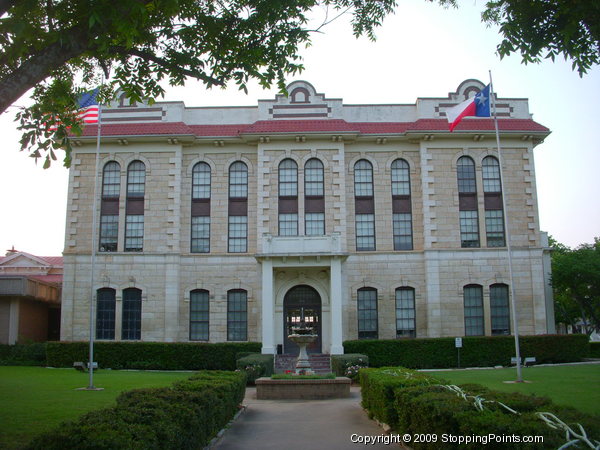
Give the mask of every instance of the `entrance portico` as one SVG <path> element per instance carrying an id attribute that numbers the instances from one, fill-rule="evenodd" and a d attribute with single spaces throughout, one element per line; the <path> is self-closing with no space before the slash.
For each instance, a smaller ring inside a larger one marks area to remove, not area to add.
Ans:
<path id="1" fill-rule="evenodd" d="M 262 267 L 262 296 L 261 300 L 262 349 L 262 354 L 276 354 L 278 345 L 285 345 L 285 335 L 286 295 L 297 291 L 303 285 L 307 292 L 314 291 L 314 298 L 320 297 L 319 326 L 321 348 L 322 353 L 343 354 L 342 309 L 342 264 L 347 255 L 339 252 L 339 237 L 335 236 L 305 237 L 276 237 L 266 236 L 264 240 L 263 253 L 256 256 Z M 317 304 L 315 299 L 313 307 Z"/>

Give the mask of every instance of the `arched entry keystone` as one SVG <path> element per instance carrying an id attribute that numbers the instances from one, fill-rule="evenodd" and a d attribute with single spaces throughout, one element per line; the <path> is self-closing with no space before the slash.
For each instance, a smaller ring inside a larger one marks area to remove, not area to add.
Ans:
<path id="1" fill-rule="evenodd" d="M 285 295 L 283 304 L 284 308 L 283 321 L 284 319 L 284 353 L 293 355 L 298 354 L 299 350 L 297 345 L 288 339 L 288 335 L 292 333 L 291 326 L 299 326 L 303 316 L 307 326 L 312 326 L 318 337 L 314 342 L 307 347 L 307 353 L 321 353 L 321 343 L 322 339 L 321 322 L 321 298 L 317 291 L 313 288 L 307 285 L 297 285 L 289 290 Z"/>

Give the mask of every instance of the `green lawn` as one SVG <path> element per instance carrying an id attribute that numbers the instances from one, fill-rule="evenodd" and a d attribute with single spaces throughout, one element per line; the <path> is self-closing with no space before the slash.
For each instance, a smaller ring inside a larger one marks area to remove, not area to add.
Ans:
<path id="1" fill-rule="evenodd" d="M 103 387 L 104 391 L 78 391 L 74 389 L 88 386 L 89 375 L 72 369 L 51 369 L 36 367 L 12 367 L 0 366 L 0 448 L 14 449 L 24 445 L 37 434 L 47 431 L 64 421 L 74 419 L 86 412 L 112 405 L 118 394 L 131 389 L 166 386 L 178 380 L 190 377 L 192 373 L 176 372 L 111 371 L 102 369 L 94 375 L 94 386 Z"/>
<path id="2" fill-rule="evenodd" d="M 508 384 L 503 382 L 516 379 L 516 368 L 473 370 L 460 370 L 427 372 L 432 376 L 445 379 L 454 384 L 476 383 L 498 391 L 525 393 L 548 397 L 559 405 L 571 406 L 588 413 L 600 414 L 600 364 L 588 364 L 584 365 L 571 365 L 522 368 L 523 379 L 532 383 L 522 383 Z"/>

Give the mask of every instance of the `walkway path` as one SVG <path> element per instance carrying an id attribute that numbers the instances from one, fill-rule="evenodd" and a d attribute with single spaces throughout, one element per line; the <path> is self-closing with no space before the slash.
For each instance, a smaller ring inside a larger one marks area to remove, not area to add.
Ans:
<path id="1" fill-rule="evenodd" d="M 351 398 L 343 399 L 306 401 L 300 400 L 256 400 L 256 388 L 247 388 L 244 404 L 248 407 L 224 433 L 221 438 L 212 448 L 216 450 L 231 450 L 236 449 L 251 450 L 255 449 L 259 450 L 274 449 L 284 450 L 333 449 L 387 449 L 397 447 L 396 445 L 386 446 L 383 442 L 365 446 L 364 441 L 353 443 L 352 440 L 385 436 L 383 430 L 373 421 L 369 419 L 360 405 L 360 388 L 351 387 Z"/>

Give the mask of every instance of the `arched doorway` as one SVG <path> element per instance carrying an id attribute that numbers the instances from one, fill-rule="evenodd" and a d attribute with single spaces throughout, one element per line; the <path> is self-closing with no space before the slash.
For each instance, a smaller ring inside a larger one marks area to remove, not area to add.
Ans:
<path id="1" fill-rule="evenodd" d="M 307 285 L 297 285 L 289 290 L 284 297 L 284 353 L 293 355 L 298 354 L 299 350 L 297 345 L 293 342 L 289 340 L 287 336 L 292 333 L 291 326 L 299 326 L 303 318 L 307 325 L 312 327 L 318 338 L 306 348 L 308 353 L 321 353 L 321 298 L 317 291 L 313 288 Z"/>

